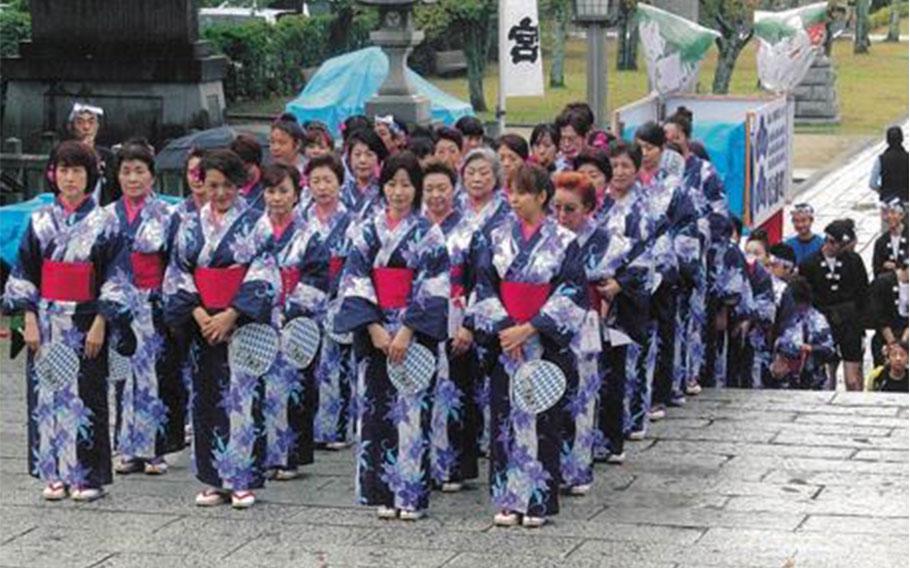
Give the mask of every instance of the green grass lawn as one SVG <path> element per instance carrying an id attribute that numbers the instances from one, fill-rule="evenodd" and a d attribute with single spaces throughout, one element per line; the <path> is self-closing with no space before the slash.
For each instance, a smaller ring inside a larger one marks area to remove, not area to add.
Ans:
<path id="1" fill-rule="evenodd" d="M 799 131 L 839 134 L 879 134 L 887 123 L 907 114 L 910 79 L 908 72 L 908 43 L 874 43 L 868 55 L 853 55 L 850 41 L 835 42 L 833 58 L 838 73 L 837 86 L 842 122 L 839 126 L 806 128 Z M 551 120 L 566 103 L 586 99 L 585 41 L 572 39 L 567 45 L 566 86 L 562 88 L 547 88 L 545 97 L 509 98 L 507 106 L 507 123 L 512 124 L 531 124 Z M 607 55 L 612 66 L 608 72 L 608 109 L 612 110 L 647 95 L 647 81 L 644 61 L 640 60 L 638 71 L 615 72 L 615 43 L 609 42 Z M 730 90 L 731 94 L 758 94 L 755 51 L 757 46 L 752 41 L 741 53 L 733 77 Z M 262 101 L 232 105 L 230 111 L 279 113 L 290 96 Z M 462 76 L 453 78 L 431 78 L 432 82 L 444 90 L 464 100 L 468 99 L 467 79 Z M 699 84 L 700 92 L 710 93 L 716 62 L 717 51 L 712 49 L 703 63 Z M 487 67 L 484 85 L 487 106 L 492 110 L 496 103 L 498 78 L 496 64 Z M 481 113 L 482 119 L 493 120 L 492 112 Z M 549 60 L 545 59 L 545 75 L 549 72 Z M 901 23 L 906 31 L 906 19 Z"/>

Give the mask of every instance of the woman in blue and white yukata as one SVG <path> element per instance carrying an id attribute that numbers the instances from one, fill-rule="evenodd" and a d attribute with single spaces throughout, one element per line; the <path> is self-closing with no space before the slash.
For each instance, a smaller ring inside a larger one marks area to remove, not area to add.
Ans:
<path id="1" fill-rule="evenodd" d="M 497 357 L 491 378 L 490 491 L 496 511 L 493 522 L 497 525 L 539 527 L 551 516 L 558 513 L 558 493 L 560 481 L 560 451 L 563 435 L 565 397 L 543 413 L 533 415 L 513 405 L 510 396 L 512 377 L 523 362 L 542 358 L 557 365 L 567 379 L 568 393 L 578 386 L 577 364 L 570 346 L 585 317 L 585 280 L 580 250 L 574 233 L 562 227 L 545 213 L 554 190 L 548 173 L 537 166 L 522 165 L 516 171 L 509 201 L 515 214 L 491 232 L 490 243 L 476 263 L 477 283 L 474 302 L 470 307 L 464 325 Z"/>
<path id="2" fill-rule="evenodd" d="M 282 285 L 274 318 L 280 328 L 299 316 L 321 322 L 325 317 L 327 301 L 329 255 L 318 230 L 298 216 L 295 211 L 300 190 L 300 176 L 296 169 L 284 164 L 273 164 L 263 172 L 265 215 L 258 220 L 272 235 L 270 244 L 277 261 Z M 313 428 L 316 405 L 315 357 L 305 369 L 296 368 L 280 351 L 264 378 L 265 394 L 263 408 L 266 443 L 265 467 L 275 480 L 286 481 L 298 477 L 300 466 L 314 463 L 314 439 Z"/>
<path id="3" fill-rule="evenodd" d="M 361 225 L 355 234 L 341 282 L 342 305 L 335 319 L 335 332 L 340 333 L 354 332 L 358 363 L 358 441 L 356 453 L 356 498 L 358 503 L 376 507 L 379 518 L 413 520 L 423 517 L 428 506 L 431 481 L 429 439 L 435 372 L 428 387 L 413 394 L 398 391 L 389 378 L 386 364 L 402 362 L 411 343 L 417 342 L 432 352 L 446 336 L 450 290 L 449 263 L 444 234 L 419 214 L 423 176 L 417 157 L 406 151 L 395 155 L 384 164 L 380 179 L 386 205 Z"/>
<path id="4" fill-rule="evenodd" d="M 677 404 L 683 397 L 683 375 L 678 365 L 687 339 L 685 323 L 679 323 L 688 313 L 688 306 L 677 299 L 690 297 L 694 279 L 701 261 L 696 209 L 690 193 L 683 185 L 684 158 L 673 150 L 665 149 L 665 131 L 656 122 L 646 122 L 635 131 L 636 142 L 642 150 L 642 165 L 638 175 L 653 220 L 655 233 L 652 254 L 655 261 L 656 280 L 651 299 L 651 312 L 655 333 L 650 347 L 656 354 L 653 368 L 648 370 L 653 376 L 653 392 L 651 410 L 648 415 L 651 420 L 665 418 L 667 406 L 676 398 Z M 681 313 L 680 305 L 686 307 Z"/>
<path id="5" fill-rule="evenodd" d="M 473 289 L 473 271 L 471 262 L 477 247 L 482 247 L 486 241 L 482 233 L 475 232 L 475 226 L 456 209 L 455 200 L 456 173 L 448 164 L 434 159 L 424 167 L 423 197 L 425 216 L 443 231 L 450 260 L 450 274 L 451 288 L 447 337 L 438 347 L 438 375 L 434 393 L 431 423 L 431 466 L 433 481 L 444 492 L 460 491 L 464 482 L 478 477 L 478 449 L 477 428 L 482 425 L 482 419 L 477 407 L 473 404 L 474 382 L 480 378 L 480 369 L 471 333 L 462 325 L 468 297 Z"/>
<path id="6" fill-rule="evenodd" d="M 729 216 L 726 196 L 722 181 L 713 165 L 695 154 L 691 148 L 692 123 L 688 111 L 674 113 L 664 124 L 667 144 L 674 144 L 685 160 L 684 185 L 689 191 L 698 215 L 698 226 L 702 257 L 697 266 L 698 270 L 694 275 L 691 293 L 688 298 L 681 297 L 679 302 L 688 303 L 688 317 L 685 348 L 682 366 L 685 370 L 685 395 L 697 395 L 701 389 L 699 382 L 706 355 L 705 342 L 710 331 L 707 326 L 715 324 L 709 320 L 707 312 L 707 251 L 710 241 L 717 235 L 711 235 L 708 217 L 711 212 L 724 217 Z"/>
<path id="7" fill-rule="evenodd" d="M 339 159 L 333 155 L 313 157 L 307 165 L 311 202 L 304 215 L 304 224 L 315 228 L 328 251 L 328 302 L 326 315 L 322 322 L 322 344 L 316 370 L 316 412 L 314 420 L 314 443 L 332 450 L 342 450 L 354 441 L 356 365 L 350 333 L 343 336 L 334 333 L 334 320 L 342 301 L 338 291 L 343 267 L 350 251 L 353 216 L 340 200 L 340 189 L 344 176 L 344 168 Z"/>
<path id="8" fill-rule="evenodd" d="M 372 218 L 373 214 L 382 208 L 382 188 L 377 179 L 388 154 L 386 146 L 377 134 L 372 129 L 359 129 L 352 132 L 346 137 L 347 161 L 351 176 L 345 180 L 341 190 L 341 201 L 358 223 Z"/>
<path id="9" fill-rule="evenodd" d="M 653 274 L 651 247 L 654 231 L 653 222 L 637 179 L 642 157 L 641 150 L 637 145 L 618 142 L 610 149 L 611 178 L 600 226 L 608 235 L 608 245 L 594 276 L 606 282 L 597 289 L 605 305 L 601 307 L 605 329 L 604 368 L 605 377 L 601 396 L 602 404 L 598 417 L 600 436 L 594 455 L 611 463 L 624 462 L 623 437 L 641 439 L 650 395 L 645 363 L 653 328 L 648 311 Z"/>
<path id="10" fill-rule="evenodd" d="M 117 171 L 122 197 L 106 208 L 119 220 L 121 231 L 128 244 L 132 274 L 130 293 L 132 310 L 131 329 L 137 343 L 135 354 L 121 362 L 124 368 L 116 383 L 117 405 L 117 425 L 116 448 L 121 457 L 114 470 L 122 475 L 144 470 L 148 474 L 164 474 L 168 466 L 163 455 L 182 450 L 185 444 L 184 428 L 186 399 L 181 374 L 181 350 L 169 349 L 170 333 L 164 324 L 162 288 L 164 273 L 170 255 L 172 231 L 170 225 L 174 220 L 173 208 L 154 194 L 154 153 L 143 139 L 124 143 L 117 155 Z"/>
<path id="11" fill-rule="evenodd" d="M 771 367 L 771 373 L 782 387 L 793 389 L 824 390 L 828 380 L 826 365 L 837 356 L 831 329 L 824 315 L 812 306 L 812 288 L 804 277 L 796 276 L 791 279 L 785 294 L 789 300 L 781 307 L 779 333 L 774 345 L 774 357 Z"/>
<path id="12" fill-rule="evenodd" d="M 25 312 L 24 340 L 29 349 L 26 368 L 28 416 L 28 473 L 44 482 L 43 498 L 58 501 L 69 495 L 74 501 L 92 501 L 104 495 L 103 486 L 112 483 L 108 396 L 108 348 L 112 329 L 121 331 L 120 351 L 126 354 L 133 349 L 129 339 L 130 271 L 128 251 L 116 216 L 97 205 L 90 193 L 99 175 L 96 156 L 89 147 L 73 140 L 56 146 L 48 177 L 55 194 L 54 202 L 32 213 L 3 296 L 3 312 Z M 59 342 L 79 355 L 79 374 L 67 377 L 62 384 L 50 386 L 39 379 L 35 365 L 40 349 Z"/>
<path id="13" fill-rule="evenodd" d="M 209 201 L 196 214 L 185 219 L 178 231 L 174 254 L 166 272 L 164 286 L 166 323 L 173 327 L 195 324 L 190 354 L 193 376 L 193 465 L 196 478 L 209 487 L 195 496 L 198 506 L 216 506 L 230 501 L 235 508 L 248 508 L 256 502 L 253 490 L 263 486 L 265 451 L 263 411 L 264 385 L 260 377 L 230 367 L 228 363 L 228 341 L 234 329 L 248 323 L 271 324 L 281 286 L 281 278 L 271 246 L 272 233 L 265 224 L 258 223 L 263 213 L 247 206 L 237 193 L 246 179 L 243 161 L 230 150 L 215 150 L 206 154 L 201 165 Z"/>
<path id="14" fill-rule="evenodd" d="M 464 191 L 460 211 L 465 221 L 470 224 L 478 235 L 470 250 L 475 251 L 489 243 L 490 233 L 512 214 L 504 191 L 505 175 L 497 154 L 488 148 L 475 148 L 468 152 L 461 165 L 461 176 Z M 496 363 L 495 354 L 474 341 L 474 349 L 479 367 L 472 389 L 475 411 L 480 422 L 475 430 L 479 452 L 484 455 L 488 455 L 490 435 L 490 371 Z M 468 298 L 475 284 L 475 267 L 476 255 L 472 253 L 465 263 L 461 282 L 466 288 L 464 297 Z M 456 264 L 454 270 L 459 270 Z"/>

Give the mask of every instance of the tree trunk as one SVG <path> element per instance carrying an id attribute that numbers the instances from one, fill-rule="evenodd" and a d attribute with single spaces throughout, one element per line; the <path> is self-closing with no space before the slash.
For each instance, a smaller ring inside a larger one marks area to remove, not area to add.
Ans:
<path id="1" fill-rule="evenodd" d="M 854 54 L 864 54 L 869 52 L 870 41 L 869 36 L 869 0 L 857 0 L 855 8 Z"/>
<path id="2" fill-rule="evenodd" d="M 632 20 L 632 15 L 629 11 L 623 10 L 621 14 L 617 32 L 618 36 L 617 55 L 617 70 L 637 70 L 636 54 L 638 38 L 637 28 Z"/>
<path id="3" fill-rule="evenodd" d="M 466 60 L 470 102 L 475 112 L 484 112 L 488 110 L 485 100 L 483 85 L 483 79 L 489 42 L 488 41 L 488 27 L 478 22 L 467 22 L 462 28 L 464 35 L 464 49 Z"/>
<path id="4" fill-rule="evenodd" d="M 564 69 L 565 53 L 565 47 L 569 21 L 569 8 L 564 0 L 556 0 L 554 3 L 554 14 L 555 18 L 554 27 L 554 39 L 549 81 L 550 87 L 565 87 Z"/>
<path id="5" fill-rule="evenodd" d="M 890 17 L 888 33 L 885 42 L 898 42 L 900 34 L 900 0 L 892 0 L 890 4 Z"/>
<path id="6" fill-rule="evenodd" d="M 751 37 L 751 33 L 744 39 L 739 37 L 731 38 L 722 38 L 717 41 L 719 54 L 712 88 L 713 94 L 727 94 L 736 62 L 741 51 Z"/>

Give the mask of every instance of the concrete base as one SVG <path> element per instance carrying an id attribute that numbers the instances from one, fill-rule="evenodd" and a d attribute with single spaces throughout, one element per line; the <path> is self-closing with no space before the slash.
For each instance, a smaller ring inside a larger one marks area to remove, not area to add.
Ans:
<path id="1" fill-rule="evenodd" d="M 839 109 L 836 90 L 836 72 L 829 58 L 820 55 L 815 60 L 802 81 L 794 90 L 795 110 L 795 118 L 796 124 L 836 124 L 840 123 Z"/>
<path id="2" fill-rule="evenodd" d="M 221 80 L 192 83 L 137 82 L 112 83 L 34 80 L 11 80 L 8 85 L 2 128 L 2 138 L 13 136 L 22 139 L 25 151 L 38 150 L 41 133 L 49 130 L 64 132 L 67 118 L 75 100 L 101 106 L 105 111 L 98 141 L 101 145 L 112 145 L 133 136 L 144 136 L 157 147 L 166 140 L 180 135 L 193 128 L 206 128 L 222 125 L 224 121 L 225 100 Z"/>
<path id="3" fill-rule="evenodd" d="M 428 126 L 431 121 L 430 101 L 425 97 L 418 95 L 378 95 L 373 97 L 365 103 L 365 114 L 369 117 L 392 114 L 397 119 L 405 123 L 409 126 L 417 125 Z"/>

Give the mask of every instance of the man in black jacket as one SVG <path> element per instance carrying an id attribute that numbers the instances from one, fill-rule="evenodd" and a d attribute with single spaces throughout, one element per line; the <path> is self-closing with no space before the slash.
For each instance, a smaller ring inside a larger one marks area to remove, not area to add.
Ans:
<path id="1" fill-rule="evenodd" d="M 849 224 L 842 219 L 830 223 L 825 229 L 825 241 L 821 250 L 808 257 L 800 266 L 799 271 L 808 281 L 812 289 L 815 307 L 825 315 L 831 327 L 839 358 L 844 361 L 845 381 L 848 390 L 859 390 L 863 388 L 861 366 L 862 360 L 864 327 L 860 318 L 866 305 L 868 282 L 867 272 L 859 255 L 845 248 L 851 240 Z M 838 364 L 836 360 L 829 368 L 829 388 L 834 388 Z"/>
<path id="2" fill-rule="evenodd" d="M 902 200 L 906 209 L 910 184 L 910 174 L 907 169 L 910 164 L 907 151 L 903 146 L 903 133 L 900 127 L 892 126 L 887 129 L 886 134 L 887 148 L 874 162 L 870 178 L 870 187 L 878 193 L 880 203 L 885 204 L 895 197 Z M 883 218 L 883 230 L 886 222 Z"/>
<path id="3" fill-rule="evenodd" d="M 896 270 L 885 271 L 873 280 L 869 293 L 869 302 L 873 316 L 875 320 L 876 334 L 872 341 L 873 356 L 876 366 L 883 365 L 885 358 L 884 348 L 908 339 L 908 275 L 908 256 L 903 256 L 898 259 Z"/>

